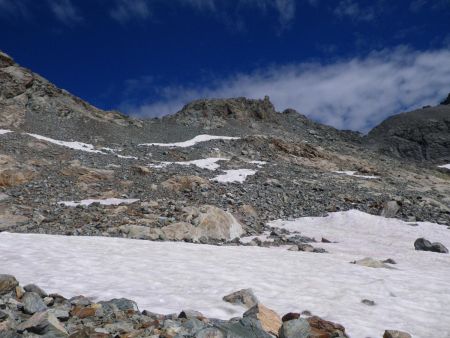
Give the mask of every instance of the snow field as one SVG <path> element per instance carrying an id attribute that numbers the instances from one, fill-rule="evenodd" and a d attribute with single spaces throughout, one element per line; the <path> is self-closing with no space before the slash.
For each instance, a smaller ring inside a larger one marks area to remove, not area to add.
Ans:
<path id="1" fill-rule="evenodd" d="M 416 238 L 424 237 L 432 241 L 439 241 L 450 248 L 450 231 L 444 226 L 428 223 L 419 223 L 416 227 L 396 219 L 388 219 L 355 211 L 333 213 L 328 217 L 299 219 L 291 222 L 275 221 L 271 225 L 298 231 L 307 236 L 324 237 L 337 243 L 316 243 L 317 247 L 323 247 L 330 252 L 323 254 L 289 251 L 285 248 L 236 247 L 200 245 L 177 242 L 155 242 L 113 238 L 56 236 L 45 235 L 0 233 L 0 273 L 14 274 L 22 284 L 34 282 L 49 292 L 57 292 L 68 297 L 80 294 L 94 297 L 98 300 L 124 297 L 136 300 L 141 308 L 160 313 L 173 313 L 187 308 L 202 311 L 205 315 L 224 319 L 243 314 L 244 309 L 222 302 L 222 296 L 239 289 L 251 287 L 262 303 L 282 314 L 292 311 L 308 310 L 315 314 L 344 325 L 352 338 L 381 337 L 385 329 L 407 330 L 415 338 L 450 337 L 449 303 L 450 255 L 414 250 L 413 243 Z M 348 262 L 369 256 L 378 259 L 393 258 L 397 263 L 394 269 L 375 269 L 352 264 Z M 361 303 L 362 298 L 376 301 L 376 306 L 368 306 Z"/>

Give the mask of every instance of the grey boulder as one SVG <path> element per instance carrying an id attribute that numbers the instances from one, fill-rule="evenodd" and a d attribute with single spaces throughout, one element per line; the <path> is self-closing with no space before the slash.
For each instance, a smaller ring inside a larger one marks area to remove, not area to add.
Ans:
<path id="1" fill-rule="evenodd" d="M 438 242 L 432 243 L 429 241 L 423 238 L 418 238 L 414 243 L 415 250 L 426 251 L 436 252 L 439 253 L 447 253 L 449 252 L 447 248 L 442 244 Z"/>

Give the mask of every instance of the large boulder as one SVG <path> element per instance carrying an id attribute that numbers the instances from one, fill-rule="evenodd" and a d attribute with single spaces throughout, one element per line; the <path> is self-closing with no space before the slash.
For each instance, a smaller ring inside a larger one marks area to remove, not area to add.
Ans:
<path id="1" fill-rule="evenodd" d="M 205 205 L 201 207 L 187 207 L 183 208 L 182 222 L 173 223 L 159 229 L 150 229 L 151 236 L 155 237 L 160 236 L 167 240 L 173 240 L 178 241 L 182 240 L 198 242 L 199 241 L 229 241 L 239 237 L 243 234 L 243 230 L 242 226 L 233 215 L 228 212 L 214 206 L 209 205 Z"/>
<path id="2" fill-rule="evenodd" d="M 22 323 L 17 327 L 17 332 L 21 333 L 25 331 L 31 332 L 48 337 L 57 338 L 61 338 L 68 337 L 68 334 L 66 330 L 56 317 L 48 311 L 45 311 L 36 313 L 26 321 Z"/>
<path id="3" fill-rule="evenodd" d="M 428 251 L 440 253 L 447 253 L 449 252 L 447 248 L 442 244 L 438 242 L 431 243 L 431 242 L 423 238 L 418 238 L 414 243 L 415 250 L 426 251 Z"/>
<path id="4" fill-rule="evenodd" d="M 257 298 L 254 294 L 252 289 L 242 289 L 237 291 L 223 297 L 223 300 L 232 304 L 236 305 L 240 305 L 245 307 L 249 309 L 258 304 L 259 302 Z"/>
<path id="5" fill-rule="evenodd" d="M 18 282 L 14 276 L 5 274 L 0 274 L 0 295 L 3 295 L 15 290 L 16 286 L 18 286 Z"/>
<path id="6" fill-rule="evenodd" d="M 412 336 L 408 333 L 402 331 L 394 330 L 386 330 L 384 333 L 383 338 L 412 338 Z"/>
<path id="7" fill-rule="evenodd" d="M 274 311 L 270 309 L 259 303 L 254 306 L 248 310 L 243 314 L 244 318 L 248 317 L 256 319 L 261 323 L 263 330 L 270 334 L 277 336 L 280 329 L 282 325 L 282 321 L 280 316 Z"/>
<path id="8" fill-rule="evenodd" d="M 310 338 L 311 332 L 311 328 L 307 320 L 303 318 L 293 319 L 294 320 L 285 321 L 279 331 L 279 338 Z"/>
<path id="9" fill-rule="evenodd" d="M 32 314 L 46 310 L 47 308 L 40 295 L 34 292 L 25 292 L 21 300 L 23 304 L 24 312 L 28 314 Z"/>

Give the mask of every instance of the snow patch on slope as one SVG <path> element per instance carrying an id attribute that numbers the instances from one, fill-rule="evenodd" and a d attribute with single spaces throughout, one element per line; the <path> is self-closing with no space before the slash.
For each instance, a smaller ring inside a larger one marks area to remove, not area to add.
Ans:
<path id="1" fill-rule="evenodd" d="M 73 142 L 57 140 L 47 137 L 36 134 L 33 134 L 27 133 L 27 135 L 31 136 L 37 139 L 42 140 L 61 146 L 67 147 L 74 150 L 79 150 L 92 153 L 97 153 L 106 154 L 100 150 L 96 150 L 92 144 L 90 144 L 79 142 Z"/>
<path id="2" fill-rule="evenodd" d="M 238 137 L 220 136 L 218 136 L 203 134 L 197 136 L 192 139 L 185 141 L 181 142 L 169 143 L 148 143 L 138 145 L 140 146 L 150 146 L 171 147 L 182 147 L 182 148 L 194 146 L 195 144 L 212 140 L 232 140 L 241 139 Z"/>
<path id="3" fill-rule="evenodd" d="M 438 166 L 439 168 L 443 168 L 450 169 L 450 164 L 446 164 Z"/>
<path id="4" fill-rule="evenodd" d="M 215 177 L 210 180 L 216 181 L 222 183 L 228 183 L 235 182 L 242 183 L 246 180 L 247 176 L 253 175 L 257 172 L 256 170 L 248 169 L 235 169 L 231 170 L 224 170 L 225 174 L 222 174 Z"/>
<path id="5" fill-rule="evenodd" d="M 57 203 L 63 205 L 70 207 L 85 206 L 86 206 L 90 205 L 94 203 L 98 203 L 102 205 L 114 205 L 127 204 L 131 204 L 136 202 L 140 200 L 138 199 L 124 199 L 111 198 L 107 199 L 89 199 L 78 201 L 61 201 Z"/>
<path id="6" fill-rule="evenodd" d="M 53 144 L 70 148 L 70 149 L 83 151 L 91 153 L 96 153 L 106 155 L 113 155 L 123 159 L 133 159 L 137 160 L 138 158 L 133 156 L 129 156 L 116 154 L 117 150 L 111 148 L 105 147 L 101 148 L 101 150 L 95 149 L 94 145 L 81 142 L 73 141 L 63 141 L 54 139 L 40 135 L 36 134 L 26 133 L 30 136 L 40 140 L 46 141 Z"/>
<path id="7" fill-rule="evenodd" d="M 224 158 L 212 157 L 214 158 L 208 158 L 196 160 L 189 161 L 173 162 L 160 162 L 156 164 L 150 164 L 147 166 L 154 168 L 164 168 L 170 165 L 184 165 L 182 166 L 194 165 L 198 167 L 203 169 L 214 170 L 218 169 L 221 166 L 216 162 L 221 161 L 227 161 L 230 159 Z"/>
<path id="8" fill-rule="evenodd" d="M 355 177 L 369 179 L 376 179 L 380 177 L 376 176 L 362 175 L 357 174 L 357 171 L 332 171 L 335 173 L 342 174 Z"/>
<path id="9" fill-rule="evenodd" d="M 13 131 L 10 130 L 0 129 L 0 135 L 7 134 L 7 133 L 11 133 Z"/>

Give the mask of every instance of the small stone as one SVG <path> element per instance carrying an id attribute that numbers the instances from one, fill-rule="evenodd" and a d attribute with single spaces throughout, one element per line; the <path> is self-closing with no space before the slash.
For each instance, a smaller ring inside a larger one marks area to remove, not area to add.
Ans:
<path id="1" fill-rule="evenodd" d="M 38 286 L 34 284 L 29 284 L 25 286 L 24 285 L 24 290 L 28 292 L 32 292 L 36 293 L 42 298 L 46 297 L 49 295 Z"/>
<path id="2" fill-rule="evenodd" d="M 282 317 L 282 322 L 286 322 L 287 321 L 296 319 L 300 318 L 300 313 L 295 313 L 291 312 L 286 314 Z"/>
<path id="3" fill-rule="evenodd" d="M 215 328 L 204 328 L 197 332 L 195 335 L 196 338 L 225 338 L 225 336 L 219 329 Z"/>
<path id="4" fill-rule="evenodd" d="M 331 241 L 327 239 L 322 237 L 321 242 L 324 243 L 331 243 Z"/>
<path id="5" fill-rule="evenodd" d="M 21 299 L 23 296 L 25 292 L 25 291 L 19 284 L 17 287 L 16 285 L 15 292 L 16 290 L 16 295 L 17 299 Z"/>
<path id="6" fill-rule="evenodd" d="M 24 312 L 28 314 L 34 314 L 34 313 L 43 311 L 47 309 L 47 307 L 41 298 L 37 293 L 33 292 L 26 292 L 22 298 L 23 308 Z"/>
<path id="7" fill-rule="evenodd" d="M 15 290 L 16 286 L 18 286 L 19 283 L 18 282 L 14 276 L 4 274 L 0 274 L 0 295 L 3 295 Z"/>
<path id="8" fill-rule="evenodd" d="M 351 262 L 353 264 L 359 265 L 372 268 L 383 268 L 394 269 L 394 268 L 389 266 L 382 262 L 369 257 L 366 257 L 366 258 L 359 260 Z"/>
<path id="9" fill-rule="evenodd" d="M 204 318 L 203 314 L 200 312 L 192 310 L 184 310 L 179 314 L 178 318 L 184 318 L 188 319 L 195 318 Z"/>
<path id="10" fill-rule="evenodd" d="M 279 330 L 282 324 L 281 318 L 279 316 L 276 312 L 268 308 L 261 304 L 257 304 L 243 314 L 244 317 L 250 317 L 259 320 L 264 331 L 274 335 L 278 335 Z"/>
<path id="11" fill-rule="evenodd" d="M 411 338 L 413 337 L 409 334 L 405 332 L 394 330 L 386 330 L 384 333 L 383 338 Z"/>
<path id="12" fill-rule="evenodd" d="M 232 304 L 237 305 L 241 305 L 249 309 L 259 303 L 258 299 L 257 298 L 254 294 L 252 290 L 253 289 L 244 289 L 237 291 L 223 297 L 223 300 Z"/>
<path id="13" fill-rule="evenodd" d="M 69 300 L 71 304 L 77 306 L 77 305 L 82 306 L 87 306 L 91 304 L 92 302 L 87 298 L 83 296 L 75 296 Z"/>
<path id="14" fill-rule="evenodd" d="M 366 299 L 363 299 L 361 302 L 366 305 L 370 306 L 374 306 L 376 304 L 375 301 Z"/>
<path id="15" fill-rule="evenodd" d="M 383 263 L 392 264 L 397 264 L 396 261 L 390 258 L 387 259 L 382 261 Z"/>

